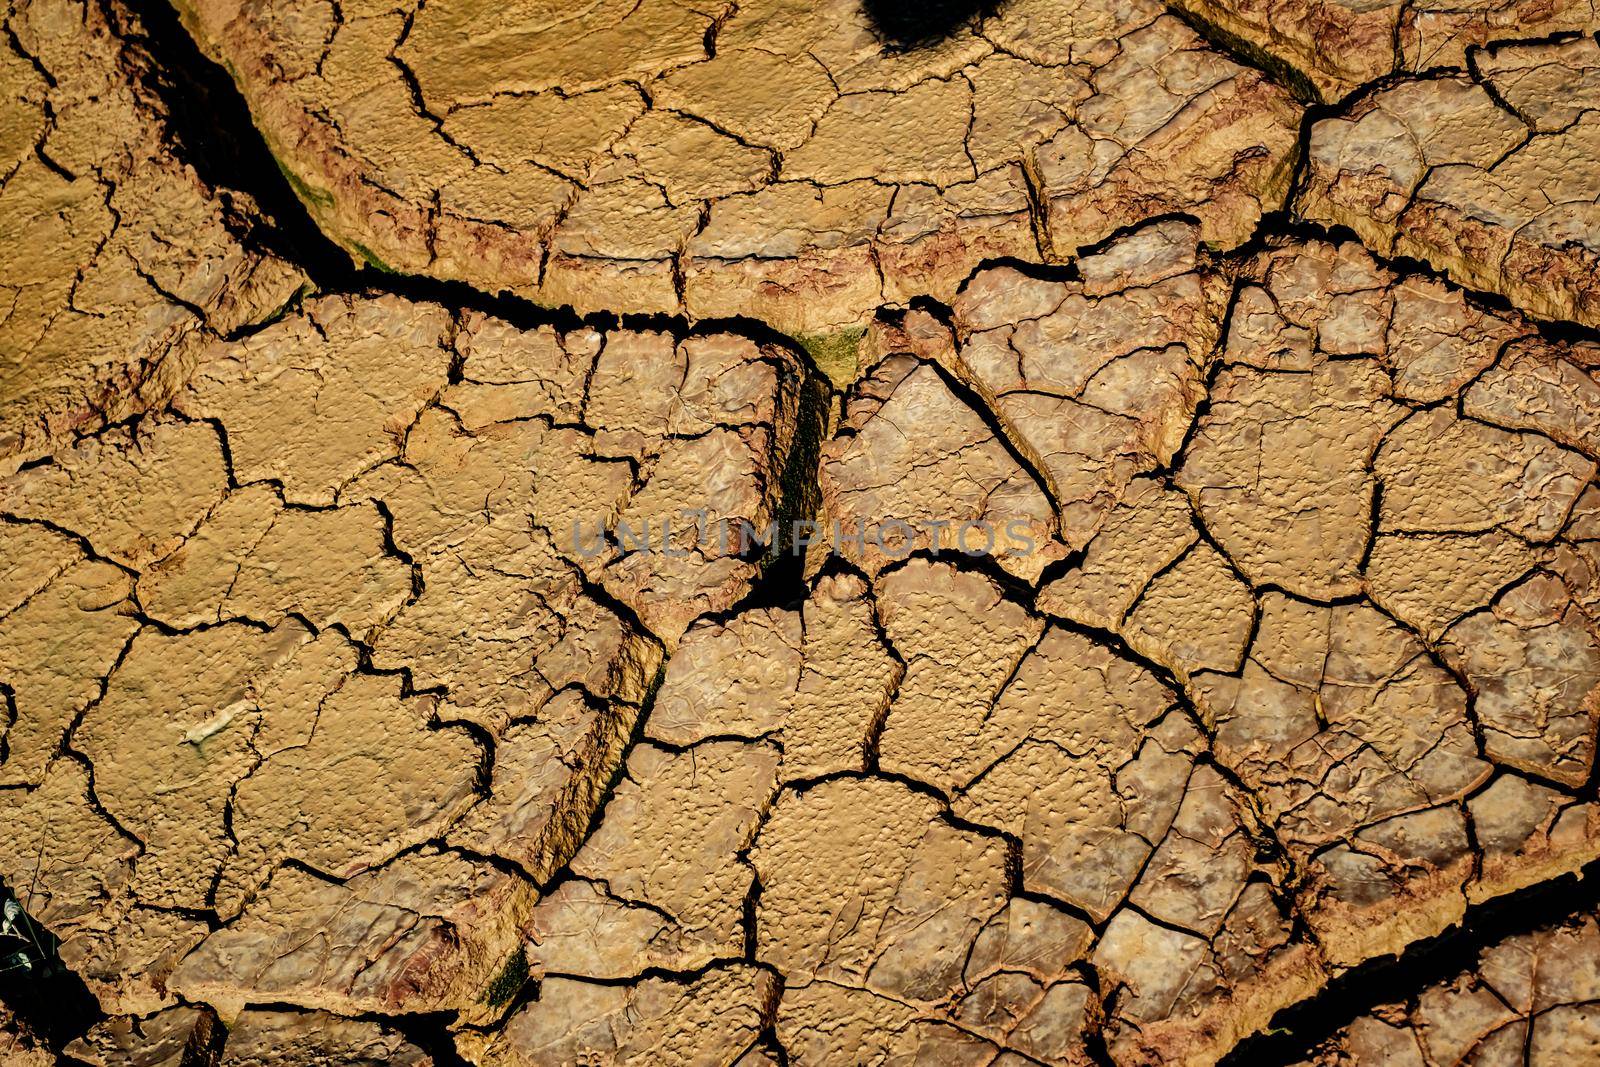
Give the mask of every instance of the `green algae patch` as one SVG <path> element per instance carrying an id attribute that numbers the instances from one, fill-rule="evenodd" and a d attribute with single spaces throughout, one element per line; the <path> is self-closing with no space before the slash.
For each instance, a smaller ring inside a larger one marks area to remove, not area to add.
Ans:
<path id="1" fill-rule="evenodd" d="M 859 370 L 858 360 L 860 344 L 866 332 L 866 325 L 823 334 L 798 335 L 794 339 L 808 354 L 817 368 L 824 373 L 836 388 L 844 388 L 855 381 Z"/>
<path id="2" fill-rule="evenodd" d="M 487 987 L 482 1000 L 491 1007 L 499 1007 L 509 1002 L 523 987 L 529 978 L 530 970 L 524 949 L 520 945 L 507 959 L 500 971 Z"/>
<path id="3" fill-rule="evenodd" d="M 279 170 L 291 187 L 297 197 L 310 208 L 324 211 L 331 210 L 334 205 L 334 198 L 329 192 L 312 188 L 289 167 L 275 151 L 271 155 Z"/>
<path id="4" fill-rule="evenodd" d="M 362 243 L 351 241 L 351 247 L 365 265 L 385 274 L 397 274 L 402 273 L 387 264 Z"/>

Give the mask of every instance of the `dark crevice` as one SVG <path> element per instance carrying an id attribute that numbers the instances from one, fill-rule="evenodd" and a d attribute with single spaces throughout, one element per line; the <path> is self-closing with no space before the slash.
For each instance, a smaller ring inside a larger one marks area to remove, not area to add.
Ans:
<path id="1" fill-rule="evenodd" d="M 58 1055 L 66 1044 L 82 1036 L 105 1015 L 84 981 L 64 964 L 59 955 L 60 939 L 30 916 L 5 880 L 0 878 L 0 1002 L 30 1032 Z"/>
<path id="2" fill-rule="evenodd" d="M 939 361 L 929 359 L 923 361 L 940 379 L 946 389 L 977 416 L 1022 472 L 1037 488 L 1049 505 L 1052 517 L 1050 533 L 1054 539 L 1060 540 L 1062 519 L 1066 508 L 1043 462 L 1025 453 L 1019 445 L 1018 437 L 1003 420 L 996 407 L 990 405 L 976 389 Z"/>
<path id="3" fill-rule="evenodd" d="M 1323 99 L 1312 78 L 1293 64 L 1258 44 L 1234 33 L 1179 4 L 1170 2 L 1165 5 L 1168 12 L 1186 24 L 1208 43 L 1242 65 L 1259 71 L 1286 89 L 1299 100 L 1305 103 L 1317 103 Z"/>
<path id="4" fill-rule="evenodd" d="M 806 551 L 800 539 L 812 528 L 820 506 L 820 456 L 826 438 L 833 395 L 826 376 L 808 367 L 798 386 L 796 422 L 779 479 L 779 491 L 773 513 L 778 533 L 747 596 L 736 606 L 739 611 L 768 607 L 797 608 L 810 594 L 805 578 Z"/>
<path id="5" fill-rule="evenodd" d="M 1390 955 L 1368 960 L 1332 979 L 1318 995 L 1279 1011 L 1265 1030 L 1242 1041 L 1220 1062 L 1219 1067 L 1283 1067 L 1303 1061 L 1307 1055 L 1346 1026 L 1380 1006 L 1409 999 L 1426 988 L 1476 968 L 1482 952 L 1512 937 L 1524 935 L 1563 919 L 1600 909 L 1600 860 L 1586 866 L 1579 875 L 1565 875 L 1470 908 L 1461 922 L 1435 936 L 1414 943 L 1397 956 Z"/>
<path id="6" fill-rule="evenodd" d="M 638 714 L 635 718 L 628 736 L 621 745 L 615 762 L 600 790 L 598 799 L 579 833 L 572 836 L 578 845 L 538 888 L 542 895 L 548 895 L 562 882 L 579 877 L 572 871 L 571 862 L 584 843 L 591 838 L 600 825 L 611 800 L 626 775 L 629 757 L 637 746 L 645 742 L 645 728 L 650 718 L 657 695 L 665 678 L 667 659 L 664 658 L 649 685 Z M 537 992 L 530 993 L 528 989 L 538 983 L 530 981 L 526 984 L 522 993 L 512 999 L 507 1014 L 530 995 L 536 999 Z"/>
<path id="7" fill-rule="evenodd" d="M 1498 293 L 1467 286 L 1425 261 L 1402 255 L 1386 254 L 1366 246 L 1352 229 L 1338 224 L 1325 224 L 1296 217 L 1286 212 L 1274 212 L 1263 217 L 1256 231 L 1248 242 L 1220 258 L 1226 263 L 1247 266 L 1253 257 L 1298 243 L 1326 243 L 1334 246 L 1357 245 L 1381 269 L 1401 279 L 1418 278 L 1438 283 L 1452 294 L 1460 295 L 1470 307 L 1493 316 L 1510 320 L 1546 341 L 1559 345 L 1578 343 L 1600 343 L 1600 329 L 1572 321 L 1541 319 L 1516 307 L 1508 298 Z M 1308 171 L 1303 149 L 1289 203 L 1297 201 Z M 1337 115 L 1337 109 L 1316 109 Z M 1307 127 L 1313 122 L 1308 112 Z M 1257 284 L 1245 278 L 1246 284 Z"/>
<path id="8" fill-rule="evenodd" d="M 460 1055 L 451 1036 L 449 1027 L 455 1022 L 454 1013 L 440 1013 L 387 1016 L 376 1019 L 381 1023 L 391 1027 L 426 1053 L 435 1067 L 470 1067 L 469 1062 Z"/>
<path id="9" fill-rule="evenodd" d="M 997 12 L 1002 5 L 998 0 L 863 0 L 863 8 L 874 31 L 889 51 L 904 51 L 931 46 L 976 26 L 979 21 Z"/>
<path id="10" fill-rule="evenodd" d="M 258 221 L 235 209 L 231 221 L 245 247 L 277 256 L 302 268 L 321 289 L 350 286 L 359 272 L 351 258 L 321 231 L 302 204 L 256 128 L 245 100 L 226 70 L 206 57 L 180 21 L 177 10 L 164 0 L 126 0 L 126 7 L 137 17 L 131 26 L 107 13 L 126 41 L 149 59 L 135 75 L 158 97 L 167 114 L 167 132 L 176 156 L 193 167 L 199 179 L 229 203 L 229 191 L 236 190 L 250 196 L 268 219 Z"/>

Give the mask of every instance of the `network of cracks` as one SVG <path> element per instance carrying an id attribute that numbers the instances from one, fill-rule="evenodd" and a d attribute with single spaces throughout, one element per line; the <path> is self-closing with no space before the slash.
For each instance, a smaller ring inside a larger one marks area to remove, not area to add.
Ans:
<path id="1" fill-rule="evenodd" d="M 955 4 L 937 28 L 848 2 L 416 4 L 11 2 L 1 49 L 0 324 L 0 879 L 0 1051 L 18 1065 L 499 1064 L 1575 1064 L 1600 1058 L 1600 775 L 1600 18 L 1586 5 L 1274 10 L 1228 1 Z"/>

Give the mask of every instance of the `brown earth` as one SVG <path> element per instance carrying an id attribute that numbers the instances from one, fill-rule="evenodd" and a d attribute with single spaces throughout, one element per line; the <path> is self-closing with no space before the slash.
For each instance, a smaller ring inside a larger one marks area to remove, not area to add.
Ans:
<path id="1" fill-rule="evenodd" d="M 0 382 L 0 878 L 97 1010 L 70 1020 L 6 978 L 0 1059 L 123 1067 L 307 1064 L 848 1064 L 1581 1063 L 1600 1055 L 1593 970 L 1600 831 L 1600 289 L 1600 45 L 1588 9 L 1256 8 L 1016 0 L 930 44 L 888 48 L 856 2 L 532 5 L 200 4 L 173 17 L 107 0 L 25 0 L 6 19 Z M 232 74 L 256 124 L 284 174 L 204 167 L 172 92 L 188 33 Z M 331 242 L 302 252 L 279 239 L 304 211 Z"/>

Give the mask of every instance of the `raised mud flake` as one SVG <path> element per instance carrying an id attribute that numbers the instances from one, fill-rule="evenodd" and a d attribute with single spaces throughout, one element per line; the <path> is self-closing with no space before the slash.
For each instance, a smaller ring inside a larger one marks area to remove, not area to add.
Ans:
<path id="1" fill-rule="evenodd" d="M 1492 602 L 1497 595 L 1534 569 L 1541 553 L 1521 539 L 1499 530 L 1483 534 L 1380 533 L 1373 543 L 1367 566 L 1367 587 L 1375 603 L 1418 631 L 1426 640 L 1437 641 L 1451 625 Z M 1419 580 L 1418 574 L 1438 576 L 1430 580 Z"/>
<path id="2" fill-rule="evenodd" d="M 1088 626 L 1117 631 L 1154 578 L 1180 560 L 1200 537 L 1186 496 L 1154 479 L 1138 479 L 1131 482 L 1124 497 L 1109 511 L 1098 533 L 1088 542 L 1079 565 L 1041 588 L 1036 603 L 1040 610 Z"/>
<path id="3" fill-rule="evenodd" d="M 168 988 L 189 1000 L 210 1003 L 226 1014 L 248 1003 L 283 1003 L 323 1008 L 343 1015 L 457 1009 L 481 1015 L 500 1006 L 485 1004 L 484 994 L 506 959 L 493 951 L 518 945 L 515 927 L 531 894 L 511 878 L 452 854 L 427 850 L 410 853 L 377 870 L 365 872 L 340 885 L 292 866 L 283 866 L 237 919 L 213 932 L 181 961 L 167 981 Z M 487 950 L 481 953 L 461 952 L 464 938 Z"/>
<path id="4" fill-rule="evenodd" d="M 1600 65 L 1600 53 L 1589 38 L 1575 36 L 1562 42 L 1503 43 L 1477 58 L 1477 66 L 1511 108 L 1538 130 L 1550 133 L 1568 127 L 1597 102 L 1600 85 L 1594 78 L 1596 65 Z"/>
<path id="5" fill-rule="evenodd" d="M 1483 728 L 1485 751 L 1492 759 L 1578 788 L 1588 781 L 1595 758 L 1595 729 L 1600 720 L 1600 646 L 1590 614 L 1574 603 L 1556 575 L 1539 571 L 1505 593 L 1490 608 L 1467 617 L 1447 631 L 1441 646 L 1477 691 L 1476 711 Z"/>
<path id="6" fill-rule="evenodd" d="M 1246 367 L 1224 371 L 1214 389 L 1212 411 L 1200 429 L 1179 476 L 1180 484 L 1197 498 L 1199 512 L 1220 544 L 1254 582 L 1279 585 L 1318 599 L 1347 595 L 1359 587 L 1358 566 L 1370 535 L 1372 483 L 1366 460 L 1401 412 L 1383 400 L 1388 380 L 1376 363 L 1327 362 L 1309 372 L 1279 374 Z"/>
<path id="7" fill-rule="evenodd" d="M 754 565 L 734 558 L 736 519 L 758 527 L 773 503 L 792 423 L 793 367 L 781 355 L 728 337 L 697 337 L 678 343 L 662 334 L 514 331 L 501 322 L 474 315 L 454 341 L 464 356 L 462 378 L 408 429 L 397 463 L 380 465 L 349 488 L 349 498 L 375 498 L 393 519 L 394 544 L 422 570 L 423 590 L 375 639 L 374 662 L 385 668 L 410 668 L 417 685 L 446 687 L 443 714 L 480 722 L 502 737 L 505 772 L 493 772 L 494 798 L 461 829 L 460 842 L 508 856 L 542 878 L 559 866 L 588 817 L 549 819 L 548 805 L 572 791 L 592 804 L 632 724 L 659 655 L 657 641 L 586 594 L 582 573 L 615 590 L 665 642 L 673 642 L 692 613 L 727 607 L 754 573 Z M 739 514 L 707 515 L 705 531 L 681 514 L 704 499 L 686 477 L 709 445 L 716 452 L 722 494 Z M 619 550 L 616 531 L 623 522 L 648 549 Z M 677 544 L 663 543 L 668 522 L 678 522 Z M 584 771 L 571 781 L 558 768 L 571 765 Z M 583 690 L 546 704 L 567 685 Z"/>
<path id="8" fill-rule="evenodd" d="M 133 1015 L 114 1016 L 97 1023 L 84 1036 L 67 1045 L 66 1054 L 93 1067 L 181 1067 L 185 1059 L 212 1053 L 222 1040 L 224 1028 L 209 1011 L 179 1005 L 145 1017 Z"/>
<path id="9" fill-rule="evenodd" d="M 1599 218 L 1595 204 L 1600 188 L 1590 165 L 1600 142 L 1600 123 L 1587 111 L 1567 121 L 1535 104 L 1526 115 L 1500 91 L 1528 103 L 1528 68 L 1557 67 L 1579 101 L 1600 78 L 1600 45 L 1581 39 L 1564 45 L 1518 46 L 1500 64 L 1491 59 L 1474 78 L 1448 77 L 1404 82 L 1363 99 L 1347 114 L 1316 123 L 1311 135 L 1309 176 L 1299 207 L 1309 219 L 1352 227 L 1377 252 L 1420 258 L 1464 286 L 1501 294 L 1534 317 L 1600 324 L 1595 286 Z"/>
<path id="10" fill-rule="evenodd" d="M 1089 58 L 1088 80 L 1095 93 L 1076 111 L 1076 122 L 1040 147 L 1032 161 L 1041 181 L 1047 211 L 1048 255 L 1064 255 L 1154 215 L 1185 213 L 1198 219 L 1204 240 L 1231 248 L 1247 240 L 1256 220 L 1287 192 L 1294 144 L 1286 135 L 1298 120 L 1300 110 L 1276 84 L 1204 46 L 1200 38 L 1176 18 L 1164 16 L 1119 39 L 1112 59 L 1103 66 Z M 1067 51 L 1087 59 L 1104 43 L 1075 40 Z"/>
<path id="11" fill-rule="evenodd" d="M 1389 74 L 1443 67 L 1462 67 L 1472 48 L 1513 37 L 1539 38 L 1600 27 L 1600 16 L 1587 0 L 1559 0 L 1555 3 L 1501 2 L 1490 4 L 1460 4 L 1445 0 L 1408 4 L 1391 0 L 1360 6 L 1332 3 L 1276 5 L 1259 0 L 1184 0 L 1176 6 L 1203 25 L 1206 33 L 1251 57 L 1256 63 L 1280 75 L 1305 94 L 1333 102 Z"/>
<path id="12" fill-rule="evenodd" d="M 540 999 L 521 1008 L 486 1045 L 479 1062 L 496 1067 L 535 1067 L 542 1064 L 574 1062 L 693 1064 L 709 1062 L 734 1063 L 753 1046 L 767 1019 L 777 980 L 769 970 L 743 964 L 729 964 L 688 979 L 650 977 L 631 985 L 602 985 L 555 977 L 542 983 Z"/>
<path id="13" fill-rule="evenodd" d="M 1327 980 L 1320 952 L 1291 936 L 1286 905 L 1303 915 L 1331 962 L 1356 961 L 1436 932 L 1460 916 L 1465 906 L 1582 865 L 1595 854 L 1590 806 L 1493 768 L 1479 757 L 1473 729 L 1494 724 L 1543 748 L 1537 769 L 1491 743 L 1488 757 L 1548 775 L 1584 774 L 1592 711 L 1585 655 L 1593 630 L 1581 607 L 1591 568 L 1577 564 L 1571 591 L 1540 572 L 1540 560 L 1577 562 L 1585 536 L 1585 488 L 1594 476 L 1574 413 L 1587 370 L 1583 347 L 1546 342 L 1515 316 L 1480 312 L 1438 284 L 1379 272 L 1359 249 L 1315 244 L 1271 249 L 1249 272 L 1232 315 L 1226 361 L 1249 372 L 1309 383 L 1318 366 L 1368 363 L 1373 396 L 1391 405 L 1390 425 L 1327 472 L 1385 486 L 1352 529 L 1349 589 L 1365 591 L 1398 616 L 1400 626 L 1364 605 L 1317 606 L 1273 592 L 1204 599 L 1234 634 L 1251 637 L 1243 670 L 1197 671 L 1140 623 L 1139 612 L 1182 619 L 1179 575 L 1197 558 L 1283 552 L 1283 578 L 1304 581 L 1308 548 L 1288 546 L 1294 528 L 1265 522 L 1252 534 L 1229 533 L 1201 491 L 1197 507 L 1158 482 L 1135 481 L 1076 564 L 1039 593 L 1039 609 L 1123 634 L 1131 645 L 1173 670 L 1214 731 L 1213 755 L 1245 789 L 1244 835 L 1293 901 L 1246 891 L 1219 933 L 1212 933 L 1217 900 L 1229 901 L 1225 845 L 1180 815 L 1131 897 L 1139 912 L 1113 918 L 1094 957 L 1102 981 L 1126 979 L 1130 990 L 1106 1026 L 1114 1057 L 1176 1057 L 1178 1049 L 1227 1048 L 1286 1003 L 1311 994 Z M 1522 417 L 1492 416 L 1487 398 L 1474 405 L 1481 419 L 1512 424 L 1505 431 L 1439 407 L 1407 417 L 1408 405 L 1467 393 L 1478 376 L 1541 399 Z M 1183 482 L 1246 435 L 1223 429 L 1214 405 L 1191 440 L 1176 480 Z M 1285 636 L 1286 618 L 1299 612 L 1311 618 L 1349 612 L 1349 630 L 1311 658 L 1327 620 Z M 1246 474 L 1325 455 L 1326 442 L 1310 438 L 1260 464 L 1235 464 Z M 1459 510 L 1406 527 L 1391 517 L 1417 500 L 1447 501 Z M 1396 458 L 1419 418 L 1448 444 L 1441 452 L 1412 443 L 1405 461 Z M 1504 637 L 1449 642 L 1448 629 L 1468 624 L 1505 626 Z M 1328 768 L 1290 756 L 1281 775 L 1265 770 L 1282 748 L 1336 761 Z M 1407 737 L 1431 701 L 1440 696 L 1443 719 Z M 1385 644 L 1410 662 L 1381 682 Z M 1193 621 L 1174 632 L 1197 649 L 1209 630 Z M 1532 419 L 1575 449 L 1515 430 Z M 1301 484 L 1336 504 L 1344 495 L 1304 478 Z M 1392 699 L 1365 702 L 1360 690 L 1393 688 Z M 1469 840 L 1463 801 L 1483 829 Z M 1297 709 L 1292 690 L 1309 686 L 1318 691 Z M 1217 883 L 1193 880 L 1196 857 Z M 1239 713 L 1232 686 L 1259 711 Z M 1474 708 L 1452 673 L 1478 694 Z"/>
<path id="14" fill-rule="evenodd" d="M 885 576 L 877 593 L 886 637 L 907 667 L 895 694 L 879 745 L 880 766 L 930 784 L 947 793 L 960 786 L 1009 748 L 1007 729 L 1025 732 L 1034 719 L 1025 716 L 1020 724 L 991 720 L 991 707 L 1041 637 L 1045 626 L 1004 595 L 994 581 L 980 574 L 961 571 L 948 564 L 918 558 Z"/>
<path id="15" fill-rule="evenodd" d="M 1006 852 L 1002 841 L 957 828 L 938 818 L 940 803 L 894 782 L 842 777 L 799 792 L 784 792 L 758 835 L 751 859 L 763 887 L 756 912 L 756 958 L 777 968 L 786 977 L 784 1003 L 798 990 L 797 1005 L 816 998 L 900 1002 L 914 1015 L 938 1019 L 937 1006 L 960 988 L 967 946 L 1006 899 Z M 815 1022 L 832 1030 L 825 1017 Z"/>
<path id="16" fill-rule="evenodd" d="M 869 741 L 902 677 L 904 669 L 878 635 L 875 604 L 864 581 L 850 574 L 820 577 L 800 612 L 766 609 L 739 615 L 725 624 L 704 622 L 692 629 L 670 663 L 645 728 L 646 736 L 674 745 L 689 745 L 715 737 L 772 738 L 782 743 L 780 778 L 785 781 L 865 769 Z M 737 665 L 736 677 L 729 677 L 729 665 Z"/>
<path id="17" fill-rule="evenodd" d="M 1600 455 L 1600 377 L 1600 347 L 1588 342 L 1561 346 L 1529 340 L 1511 345 L 1495 366 L 1475 382 L 1463 396 L 1463 413 L 1506 429 L 1536 431 L 1552 437 L 1561 444 L 1592 457 Z"/>
<path id="18" fill-rule="evenodd" d="M 1214 1062 L 1245 1036 L 1266 1025 L 1276 1008 L 1312 993 L 1324 980 L 1316 956 L 1293 938 L 1289 917 L 1266 883 L 1218 880 L 1238 892 L 1221 929 L 1210 939 L 1150 919 L 1130 908 L 1113 917 L 1091 958 L 1106 985 L 1114 985 L 1115 1011 L 1106 1028 L 1106 1042 L 1116 1063 Z"/>
<path id="19" fill-rule="evenodd" d="M 247 1010 L 231 1021 L 220 1062 L 223 1067 L 263 1067 L 288 1060 L 310 1064 L 347 1064 L 351 1067 L 376 1067 L 393 1064 L 399 1067 L 433 1067 L 433 1058 L 393 1029 L 376 1022 L 342 1018 L 322 1012 L 295 1012 Z"/>
<path id="20" fill-rule="evenodd" d="M 141 421 L 136 427 L 116 427 L 57 452 L 48 463 L 27 468 L 0 482 L 0 510 L 21 520 L 49 523 L 83 537 L 95 554 L 123 567 L 140 568 L 169 555 L 182 545 L 208 511 L 220 503 L 228 487 L 224 448 L 214 429 L 208 425 L 166 418 Z"/>
<path id="21" fill-rule="evenodd" d="M 370 504 L 322 511 L 286 508 L 274 489 L 261 484 L 228 495 L 180 550 L 143 573 L 136 588 L 143 609 L 155 620 L 181 629 L 232 619 L 246 619 L 269 626 L 279 625 L 291 611 L 319 628 L 340 624 L 359 640 L 368 637 L 410 597 L 412 576 L 404 562 L 386 552 L 384 516 Z"/>
<path id="22" fill-rule="evenodd" d="M 1386 486 L 1378 521 L 1386 533 L 1482 533 L 1498 529 L 1536 543 L 1550 542 L 1560 532 L 1575 501 L 1596 474 L 1595 461 L 1537 434 L 1509 432 L 1473 421 L 1460 420 L 1447 410 L 1435 409 L 1413 415 L 1396 429 L 1375 459 L 1374 470 Z"/>
<path id="23" fill-rule="evenodd" d="M 611 908 L 592 909 L 595 898 L 576 883 L 566 899 L 542 901 L 533 916 L 535 947 L 529 952 L 533 971 L 601 978 L 634 977 L 653 966 L 679 971 L 695 971 L 713 960 L 738 957 L 744 948 L 743 911 L 754 873 L 742 858 L 777 787 L 778 750 L 768 745 L 710 742 L 676 754 L 645 744 L 633 749 L 624 767 L 625 777 L 607 805 L 602 820 L 570 863 L 571 872 L 610 899 Z M 641 919 L 650 930 L 648 938 L 637 938 Z"/>
<path id="24" fill-rule="evenodd" d="M 377 298 L 325 297 L 309 302 L 305 309 L 240 342 L 219 344 L 207 353 L 179 404 L 192 416 L 217 419 L 226 427 L 235 474 L 242 483 L 270 479 L 280 482 L 287 502 L 312 505 L 330 505 L 345 485 L 371 467 L 398 454 L 403 433 L 444 384 L 450 359 L 444 350 L 449 313 L 441 307 L 386 296 Z"/>
<path id="25" fill-rule="evenodd" d="M 1262 619 L 1248 660 L 1238 677 L 1197 675 L 1194 685 L 1202 710 L 1216 722 L 1216 753 L 1261 799 L 1263 813 L 1298 862 L 1308 864 L 1328 885 L 1328 896 L 1310 907 L 1308 916 L 1332 960 L 1361 960 L 1393 939 L 1411 940 L 1413 928 L 1434 929 L 1426 908 L 1442 907 L 1454 918 L 1463 903 L 1447 890 L 1425 906 L 1411 880 L 1443 879 L 1447 885 L 1463 883 L 1471 868 L 1461 811 L 1449 805 L 1487 777 L 1490 769 L 1477 755 L 1463 691 L 1417 641 L 1372 608 L 1362 605 L 1317 607 L 1274 594 L 1264 598 Z"/>
<path id="26" fill-rule="evenodd" d="M 1579 869 L 1593 856 L 1600 837 L 1600 810 L 1552 788 L 1505 773 L 1467 802 L 1482 857 L 1477 878 L 1468 888 L 1469 899 L 1477 901 L 1537 882 L 1541 878 Z"/>
<path id="27" fill-rule="evenodd" d="M 1074 965 L 1083 959 L 1093 934 L 1086 923 L 1049 905 L 1016 897 L 982 929 L 973 944 L 963 976 L 970 990 L 954 1010 L 954 1021 L 998 1043 L 1048 1062 L 1080 1063 L 1089 1061 L 1083 1038 L 1092 1025 L 1094 994 Z"/>
<path id="28" fill-rule="evenodd" d="M 229 68 L 313 215 L 354 254 L 399 271 L 459 279 L 585 310 L 682 311 L 701 318 L 748 314 L 798 334 L 857 326 L 881 303 L 931 294 L 947 300 L 983 258 L 1062 256 L 1157 214 L 1192 213 L 1209 241 L 1235 246 L 1285 194 L 1298 109 L 1278 86 L 1206 47 L 1193 32 L 1152 4 L 1098 4 L 1063 29 L 1047 4 L 1011 4 L 933 45 L 906 52 L 886 49 L 857 0 L 697 8 L 669 0 L 632 7 L 606 2 L 574 11 L 541 8 L 521 21 L 498 9 L 413 7 L 382 13 L 309 2 L 290 11 L 243 16 L 232 0 L 197 5 L 189 22 L 207 51 Z M 1031 220 L 1029 181 L 1039 184 L 1049 232 L 1040 248 Z"/>
<path id="29" fill-rule="evenodd" d="M 131 875 L 131 861 L 140 848 L 97 811 L 91 802 L 89 773 L 77 762 L 68 758 L 55 761 L 39 787 L 16 798 L 14 812 L 15 830 L 6 838 L 4 860 L 8 885 L 15 885 L 17 900 L 34 920 L 68 936 L 74 927 L 93 918 L 94 912 L 121 891 Z"/>
<path id="30" fill-rule="evenodd" d="M 64 538 L 52 539 L 44 546 L 24 532 L 38 528 L 0 523 L 0 543 L 10 549 L 41 548 L 58 552 L 55 577 L 30 596 L 19 598 L 0 619 L 0 676 L 4 681 L 9 704 L 0 777 L 6 785 L 37 785 L 72 723 L 100 694 L 102 681 L 140 626 L 130 615 L 131 582 L 126 572 L 110 564 L 82 558 L 76 546 Z"/>
<path id="31" fill-rule="evenodd" d="M 917 560 L 882 580 L 880 594 L 886 634 L 907 663 L 907 674 L 890 709 L 880 744 L 880 765 L 952 794 L 952 810 L 959 818 L 1005 831 L 1021 841 L 1022 885 L 1070 902 L 1103 921 L 1125 896 L 1182 799 L 1196 736 L 1177 716 L 1167 719 L 1174 696 L 1149 674 L 1082 636 L 1032 620 L 983 578 Z"/>
<path id="32" fill-rule="evenodd" d="M 842 555 L 875 571 L 920 549 L 959 551 L 965 534 L 973 551 L 991 548 L 1001 565 L 1024 577 L 1037 577 L 1047 561 L 1057 521 L 1050 504 L 1036 480 L 975 410 L 955 393 L 933 364 L 898 354 L 881 362 L 852 390 L 838 434 L 824 447 L 820 479 L 824 532 L 837 541 Z"/>
<path id="33" fill-rule="evenodd" d="M 1256 613 L 1250 590 L 1227 558 L 1206 542 L 1190 548 L 1166 573 L 1158 575 L 1143 591 L 1123 630 L 1131 648 L 1183 676 L 1204 669 L 1231 671 L 1240 666 Z"/>
<path id="34" fill-rule="evenodd" d="M 645 729 L 648 737 L 672 745 L 685 746 L 714 737 L 761 738 L 783 728 L 794 711 L 795 696 L 804 662 L 802 613 L 773 608 L 743 612 L 724 622 L 705 620 L 690 628 L 669 664 Z M 737 677 L 728 677 L 729 664 L 738 664 Z"/>
<path id="35" fill-rule="evenodd" d="M 472 800 L 478 747 L 462 733 L 429 731 L 431 700 L 400 699 L 398 680 L 352 675 L 357 655 L 331 635 L 311 645 L 304 630 L 292 625 L 270 634 L 226 627 L 171 639 L 153 633 L 137 641 L 109 683 L 107 696 L 86 718 L 76 737 L 96 767 L 99 797 L 147 846 L 136 865 L 135 893 L 149 902 L 201 908 L 215 895 L 218 909 L 231 914 L 277 864 L 288 857 L 342 877 L 387 860 L 403 848 L 433 836 Z M 155 709 L 166 709 L 167 723 L 152 722 Z"/>
<path id="36" fill-rule="evenodd" d="M 952 372 L 968 383 L 1002 421 L 1010 442 L 1042 474 L 1061 520 L 1061 538 L 1074 549 L 1086 542 L 1135 476 L 1170 463 L 1190 426 L 1218 336 L 1225 290 L 1218 274 L 1197 264 L 1198 234 L 1191 225 L 1164 222 L 1117 241 L 1079 263 L 1082 282 L 1051 282 L 1031 278 L 1013 267 L 991 268 L 972 278 L 955 305 L 953 320 L 958 342 L 946 359 Z M 908 329 L 927 332 L 928 325 L 908 324 Z"/>
<path id="37" fill-rule="evenodd" d="M 78 433 L 159 405 L 180 385 L 195 344 L 265 318 L 291 298 L 304 281 L 299 269 L 247 247 L 244 233 L 262 222 L 253 205 L 236 193 L 221 197 L 175 157 L 164 107 L 146 82 L 151 60 L 130 40 L 142 32 L 138 22 L 124 7 L 45 0 L 8 9 L 6 25 L 12 43 L 0 59 L 0 76 L 8 103 L 0 152 L 0 237 L 6 264 L 0 284 L 8 294 L 0 366 L 0 468 L 9 471 Z"/>
<path id="38" fill-rule="evenodd" d="M 1234 305 L 1223 366 L 1210 391 L 1210 409 L 1197 428 L 1176 478 L 1219 545 L 1250 580 L 1320 599 L 1348 595 L 1360 589 L 1360 566 L 1371 535 L 1372 453 L 1405 411 L 1390 400 L 1391 380 L 1380 358 L 1350 358 L 1354 353 L 1384 350 L 1383 323 L 1388 314 L 1387 279 L 1357 246 L 1317 246 L 1269 255 L 1258 269 L 1266 285 L 1245 286 Z"/>

